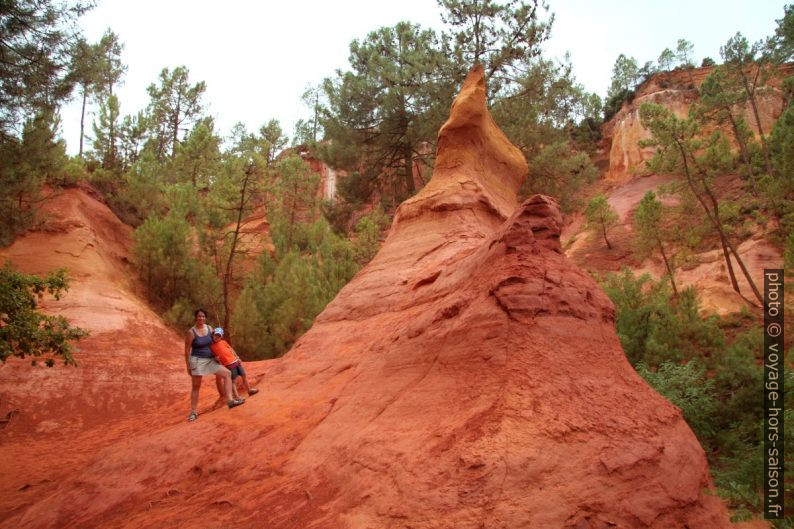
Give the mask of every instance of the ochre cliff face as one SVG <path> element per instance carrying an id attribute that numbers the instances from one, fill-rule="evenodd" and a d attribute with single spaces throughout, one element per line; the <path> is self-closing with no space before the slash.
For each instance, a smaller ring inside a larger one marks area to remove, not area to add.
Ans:
<path id="1" fill-rule="evenodd" d="M 438 165 L 431 184 L 400 207 L 390 234 L 376 258 L 347 285 L 285 357 L 269 365 L 259 384 L 264 391 L 239 408 L 202 413 L 197 422 L 159 426 L 156 419 L 147 422 L 136 437 L 111 445 L 48 494 L 6 518 L 15 527 L 76 527 L 465 528 L 729 528 L 720 500 L 704 491 L 710 483 L 704 453 L 678 410 L 644 383 L 628 363 L 615 334 L 613 305 L 593 281 L 560 253 L 560 212 L 554 200 L 538 195 L 517 206 L 515 193 L 527 171 L 523 157 L 502 135 L 486 110 L 483 74 L 479 67 L 471 72 L 439 137 Z"/>
<path id="2" fill-rule="evenodd" d="M 604 126 L 604 135 L 609 145 L 609 170 L 606 176 L 610 180 L 623 181 L 635 174 L 648 173 L 644 163 L 653 156 L 654 151 L 652 147 L 641 148 L 637 142 L 650 138 L 650 133 L 640 124 L 639 107 L 644 103 L 654 103 L 667 107 L 680 118 L 687 117 L 690 107 L 698 100 L 698 88 L 713 70 L 710 66 L 688 70 L 682 70 L 658 74 L 638 88 L 636 95 L 632 101 L 624 104 L 620 111 Z M 777 83 L 773 82 L 769 89 L 758 91 L 757 102 L 761 124 L 766 136 L 770 133 L 774 123 L 782 113 L 784 102 L 781 92 L 775 87 Z M 752 131 L 758 136 L 755 118 L 748 103 L 741 111 L 741 115 Z M 781 78 L 794 74 L 794 65 L 784 65 L 779 72 Z M 729 138 L 733 138 L 731 131 L 725 130 Z"/>
<path id="3" fill-rule="evenodd" d="M 74 188 L 52 192 L 52 198 L 43 202 L 39 214 L 43 224 L 18 239 L 9 247 L 0 250 L 0 263 L 8 259 L 22 272 L 43 275 L 57 268 L 67 268 L 71 287 L 59 301 L 46 297 L 41 306 L 45 312 L 64 315 L 71 323 L 91 332 L 90 336 L 77 343 L 77 368 L 64 366 L 59 361 L 54 368 L 31 367 L 29 359 L 21 360 L 13 358 L 0 367 L 0 415 L 11 413 L 11 421 L 4 434 L 13 436 L 29 433 L 46 434 L 72 432 L 106 423 L 110 419 L 160 405 L 171 398 L 173 384 L 183 381 L 178 363 L 181 341 L 140 298 L 135 291 L 135 274 L 127 263 L 131 250 L 131 228 L 125 225 L 102 203 L 83 190 Z"/>

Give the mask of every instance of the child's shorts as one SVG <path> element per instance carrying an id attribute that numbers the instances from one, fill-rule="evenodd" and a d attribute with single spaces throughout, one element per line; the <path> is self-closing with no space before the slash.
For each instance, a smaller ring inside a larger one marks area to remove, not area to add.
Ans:
<path id="1" fill-rule="evenodd" d="M 246 374 L 241 362 L 238 361 L 234 363 L 227 366 L 226 367 L 230 370 L 232 379 L 234 380 L 239 376 L 245 376 Z"/>

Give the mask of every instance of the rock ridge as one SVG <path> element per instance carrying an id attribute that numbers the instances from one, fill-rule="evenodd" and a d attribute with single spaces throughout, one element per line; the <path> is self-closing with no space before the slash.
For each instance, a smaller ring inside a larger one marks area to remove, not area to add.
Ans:
<path id="1" fill-rule="evenodd" d="M 726 529 L 730 526 L 720 500 L 703 492 L 710 484 L 705 454 L 677 408 L 648 387 L 627 362 L 614 329 L 614 306 L 595 282 L 560 253 L 560 212 L 555 200 L 537 194 L 518 206 L 515 194 L 526 172 L 526 161 L 496 128 L 485 106 L 482 68 L 471 72 L 439 137 L 439 165 L 426 189 L 402 205 L 386 241 L 375 258 L 339 293 L 285 357 L 270 364 L 260 386 L 265 392 L 237 408 L 140 434 L 108 448 L 50 493 L 10 520 L 20 527 L 228 527 L 319 528 L 412 527 L 416 529 L 560 527 L 575 529 L 688 527 L 692 529 Z"/>

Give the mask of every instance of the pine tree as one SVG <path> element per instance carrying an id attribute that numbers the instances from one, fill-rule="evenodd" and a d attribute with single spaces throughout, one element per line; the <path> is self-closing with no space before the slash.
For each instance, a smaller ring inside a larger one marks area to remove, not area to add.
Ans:
<path id="1" fill-rule="evenodd" d="M 119 120 L 120 112 L 118 98 L 114 95 L 108 95 L 106 100 L 100 102 L 100 107 L 97 119 L 93 125 L 94 134 L 93 147 L 94 154 L 102 163 L 102 167 L 107 170 L 115 172 L 120 172 L 121 166 L 115 144 L 114 135 L 119 129 Z"/>
<path id="2" fill-rule="evenodd" d="M 304 144 L 312 147 L 316 147 L 318 140 L 323 134 L 322 127 L 320 123 L 320 112 L 325 103 L 321 103 L 321 98 L 323 95 L 323 90 L 321 85 L 308 85 L 305 90 L 301 98 L 305 106 L 311 109 L 311 116 L 308 120 L 300 119 L 295 123 L 295 131 L 293 141 L 294 146 Z"/>
<path id="3" fill-rule="evenodd" d="M 447 47 L 454 60 L 451 69 L 457 71 L 456 82 L 461 83 L 469 69 L 477 63 L 482 63 L 488 83 L 489 97 L 496 99 L 511 89 L 527 65 L 540 57 L 542 43 L 549 39 L 553 18 L 543 21 L 542 13 L 549 8 L 535 0 L 528 2 L 514 0 L 499 4 L 491 0 L 436 0 L 442 9 L 441 19 L 450 29 L 442 35 Z"/>
<path id="4" fill-rule="evenodd" d="M 617 225 L 619 218 L 617 214 L 609 204 L 607 199 L 602 193 L 590 200 L 586 208 L 585 213 L 587 221 L 587 229 L 596 233 L 600 232 L 602 235 L 608 248 L 612 250 L 612 246 L 607 237 L 607 230 L 611 227 Z"/>
<path id="5" fill-rule="evenodd" d="M 692 43 L 685 39 L 682 38 L 677 41 L 676 51 L 675 55 L 679 62 L 679 65 L 684 68 L 694 68 L 693 55 L 694 47 Z"/>
<path id="6" fill-rule="evenodd" d="M 657 152 L 654 158 L 649 161 L 649 166 L 656 172 L 673 172 L 684 176 L 689 190 L 699 203 L 710 222 L 719 235 L 726 265 L 734 291 L 740 292 L 735 276 L 731 259 L 732 254 L 757 299 L 763 303 L 763 299 L 745 265 L 729 238 L 720 215 L 719 203 L 710 183 L 715 174 L 725 170 L 725 166 L 730 164 L 728 144 L 718 131 L 706 141 L 701 140 L 699 127 L 693 118 L 679 119 L 668 109 L 657 104 L 645 103 L 640 106 L 640 116 L 642 125 L 652 133 L 652 139 L 641 143 L 646 146 L 657 146 Z M 702 155 L 698 155 L 702 148 L 706 153 Z"/>
<path id="7" fill-rule="evenodd" d="M 0 41 L 2 45 L 2 59 L 0 63 L 0 141 L 5 142 L 12 138 L 18 138 L 22 130 L 22 125 L 38 114 L 53 112 L 57 104 L 67 98 L 71 92 L 73 79 L 69 74 L 72 56 L 79 34 L 75 27 L 77 18 L 89 9 L 90 5 L 81 1 L 57 2 L 50 0 L 39 0 L 34 2 L 7 1 L 1 4 Z"/>
<path id="8" fill-rule="evenodd" d="M 664 71 L 671 71 L 673 63 L 675 59 L 675 55 L 670 48 L 665 48 L 661 53 L 657 61 L 661 70 Z"/>
<path id="9" fill-rule="evenodd" d="M 586 184 L 596 180 L 598 172 L 587 154 L 583 152 L 576 153 L 568 141 L 557 141 L 543 146 L 538 154 L 530 160 L 532 169 L 520 192 L 523 198 L 535 193 L 542 193 L 556 197 L 559 201 L 561 210 L 565 213 L 571 213 L 581 205 L 580 190 Z"/>
<path id="10" fill-rule="evenodd" d="M 98 75 L 98 80 L 99 90 L 109 95 L 114 95 L 114 88 L 120 81 L 127 69 L 126 65 L 122 63 L 121 56 L 124 46 L 120 41 L 118 36 L 111 29 L 107 29 L 96 46 L 96 55 L 99 61 Z"/>
<path id="11" fill-rule="evenodd" d="M 279 177 L 273 189 L 274 199 L 268 213 L 271 230 L 271 237 L 276 248 L 277 255 L 284 255 L 293 250 L 305 249 L 308 242 L 307 234 L 305 230 L 306 224 L 315 220 L 319 211 L 319 200 L 317 194 L 319 175 L 311 170 L 303 160 L 295 156 L 290 156 L 280 161 L 277 168 Z"/>
<path id="12" fill-rule="evenodd" d="M 196 123 L 184 142 L 177 144 L 176 149 L 176 155 L 169 169 L 173 176 L 173 182 L 189 182 L 194 189 L 209 189 L 212 179 L 220 173 L 221 155 L 220 147 L 221 138 L 214 133 L 214 121 L 210 118 L 205 118 Z"/>
<path id="13" fill-rule="evenodd" d="M 334 166 L 353 172 L 364 172 L 368 185 L 385 187 L 383 180 L 394 174 L 399 177 L 399 195 L 415 193 L 414 170 L 416 162 L 427 158 L 433 150 L 424 147 L 425 142 L 432 142 L 445 117 L 452 99 L 451 85 L 438 78 L 439 67 L 445 59 L 438 50 L 438 41 L 434 32 L 406 22 L 402 22 L 393 27 L 385 27 L 370 33 L 364 41 L 354 40 L 350 46 L 350 60 L 351 70 L 325 80 L 322 86 L 329 104 L 322 112 L 321 124 L 330 143 L 323 146 L 321 155 Z"/>
<path id="14" fill-rule="evenodd" d="M 771 59 L 778 64 L 788 62 L 794 60 L 794 4 L 784 5 L 784 16 L 776 21 L 778 25 L 775 30 L 775 34 L 768 39 L 766 45 L 770 53 Z"/>
<path id="15" fill-rule="evenodd" d="M 623 54 L 620 54 L 613 65 L 612 81 L 608 96 L 615 93 L 632 91 L 637 85 L 640 79 L 639 72 L 639 68 L 635 57 L 627 57 Z"/>
<path id="16" fill-rule="evenodd" d="M 52 114 L 42 113 L 25 123 L 20 140 L 13 139 L 5 142 L 0 141 L 0 210 L 4 211 L 0 218 L 0 245 L 4 246 L 10 244 L 15 236 L 25 230 L 34 217 L 37 203 L 41 200 L 41 187 L 47 180 L 57 180 L 67 164 L 64 141 L 56 139 L 57 120 Z"/>
<path id="17" fill-rule="evenodd" d="M 72 53 L 72 67 L 71 65 L 72 76 L 80 91 L 80 96 L 82 100 L 81 109 L 80 131 L 79 142 L 79 157 L 83 158 L 83 152 L 85 129 L 85 116 L 87 104 L 92 95 L 95 91 L 99 75 L 98 73 L 99 67 L 97 59 L 96 47 L 89 44 L 85 39 L 81 38 L 75 43 Z"/>
<path id="18" fill-rule="evenodd" d="M 128 115 L 124 116 L 119 129 L 119 152 L 122 163 L 122 171 L 127 171 L 132 163 L 137 162 L 144 144 L 146 136 L 149 126 L 145 115 L 142 111 L 134 115 Z"/>
<path id="19" fill-rule="evenodd" d="M 774 176 L 769 150 L 759 114 L 757 99 L 757 91 L 766 81 L 768 77 L 768 62 L 765 58 L 758 55 L 761 48 L 761 43 L 751 45 L 743 35 L 737 32 L 720 50 L 724 63 L 725 76 L 728 81 L 738 86 L 742 100 L 748 102 L 752 111 L 756 127 L 760 140 L 766 168 L 768 174 Z"/>
<path id="20" fill-rule="evenodd" d="M 213 268 L 220 279 L 222 308 L 223 327 L 229 329 L 233 303 L 232 292 L 237 283 L 236 264 L 246 252 L 241 243 L 243 222 L 262 202 L 269 170 L 266 157 L 269 144 L 260 138 L 258 145 L 251 142 L 249 138 L 244 138 L 243 144 L 239 144 L 234 152 L 226 153 L 222 166 L 211 184 L 211 191 L 204 200 L 205 218 L 200 235 L 204 255 L 212 256 Z"/>
<path id="21" fill-rule="evenodd" d="M 674 258 L 669 247 L 665 248 L 670 239 L 663 219 L 663 207 L 653 191 L 648 191 L 641 201 L 635 214 L 634 221 L 635 243 L 642 254 L 647 254 L 654 251 L 658 251 L 662 257 L 670 280 L 674 295 L 678 296 L 678 290 L 675 283 L 674 272 L 675 265 Z"/>
<path id="22" fill-rule="evenodd" d="M 284 149 L 288 142 L 288 138 L 284 135 L 279 122 L 276 119 L 272 119 L 260 128 L 260 143 L 266 150 L 266 161 L 269 166 L 274 163 L 278 154 Z"/>
<path id="23" fill-rule="evenodd" d="M 736 107 L 742 103 L 744 98 L 740 91 L 736 90 L 727 79 L 723 68 L 718 68 L 705 79 L 700 88 L 700 97 L 693 107 L 694 115 L 699 119 L 720 125 L 728 123 L 738 146 L 740 155 L 751 183 L 752 194 L 757 195 L 757 189 L 756 180 L 748 149 L 748 143 L 752 141 L 752 134 L 748 129 L 739 111 Z"/>
<path id="24" fill-rule="evenodd" d="M 162 69 L 159 77 L 160 85 L 151 84 L 147 89 L 151 99 L 147 111 L 147 121 L 150 127 L 150 132 L 155 154 L 160 161 L 165 161 L 166 157 L 174 158 L 179 140 L 179 133 L 190 129 L 191 125 L 199 118 L 203 109 L 201 99 L 206 87 L 204 81 L 191 85 L 189 79 L 189 70 L 184 66 L 180 66 L 171 71 L 167 68 Z"/>
<path id="25" fill-rule="evenodd" d="M 108 29 L 95 47 L 95 55 L 98 66 L 95 80 L 97 96 L 100 100 L 104 100 L 104 104 L 108 115 L 106 121 L 107 128 L 106 133 L 108 160 L 110 165 L 117 169 L 119 165 L 118 149 L 117 145 L 119 141 L 118 115 L 112 117 L 112 106 L 116 107 L 118 113 L 119 101 L 111 102 L 114 97 L 113 87 L 120 82 L 123 75 L 126 71 L 126 67 L 121 60 L 121 55 L 123 47 L 115 33 Z"/>

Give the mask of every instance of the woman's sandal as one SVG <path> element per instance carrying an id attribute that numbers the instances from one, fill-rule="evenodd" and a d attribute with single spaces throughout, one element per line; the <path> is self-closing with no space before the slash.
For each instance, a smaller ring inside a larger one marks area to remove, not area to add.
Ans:
<path id="1" fill-rule="evenodd" d="M 248 392 L 249 396 L 251 396 L 257 394 L 259 391 L 259 389 L 255 388 L 251 388 Z"/>
<path id="2" fill-rule="evenodd" d="M 231 400 L 227 402 L 227 406 L 231 409 L 232 408 L 240 405 L 244 403 L 244 399 L 239 399 L 237 400 Z"/>
<path id="3" fill-rule="evenodd" d="M 195 412 L 191 412 L 188 418 L 188 422 L 192 422 L 198 419 L 198 414 Z"/>

